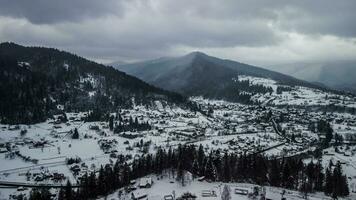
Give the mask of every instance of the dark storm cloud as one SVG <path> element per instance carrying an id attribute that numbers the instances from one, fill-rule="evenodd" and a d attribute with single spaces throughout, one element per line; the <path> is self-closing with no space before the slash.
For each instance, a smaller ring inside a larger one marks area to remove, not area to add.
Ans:
<path id="1" fill-rule="evenodd" d="M 356 1 L 352 0 L 343 0 L 339 1 L 329 0 L 312 1 L 304 0 L 299 1 L 293 1 L 293 4 L 289 5 L 287 4 L 283 9 L 274 11 L 279 14 L 279 20 L 280 24 L 283 29 L 295 31 L 308 34 L 326 34 L 333 35 L 341 37 L 356 37 L 356 25 L 355 21 L 356 17 Z"/>
<path id="2" fill-rule="evenodd" d="M 191 50 L 198 50 L 211 52 L 223 57 L 247 59 L 248 63 L 257 60 L 263 64 L 263 58 L 272 62 L 280 60 L 308 58 L 313 59 L 322 59 L 331 55 L 347 57 L 356 57 L 351 51 L 355 48 L 356 32 L 356 14 L 355 10 L 356 1 L 350 0 L 335 1 L 331 0 L 299 0 L 295 1 L 279 0 L 203 0 L 199 1 L 183 0 L 67 0 L 54 1 L 48 0 L 33 0 L 29 1 L 11 0 L 1 0 L 0 13 L 0 41 L 8 40 L 30 45 L 40 45 L 56 47 L 71 51 L 81 55 L 99 60 L 138 60 L 170 55 L 186 53 Z M 329 48 L 338 46 L 335 53 Z"/>
<path id="3" fill-rule="evenodd" d="M 104 16 L 111 14 L 117 14 L 119 15 L 123 12 L 120 9 L 120 5 L 121 1 L 113 0 L 106 0 L 102 1 L 98 0 L 1 0 L 0 15 L 4 16 L 8 16 L 18 18 L 24 18 L 28 19 L 31 23 L 38 24 L 48 24 L 61 22 L 66 21 L 78 21 L 91 18 Z"/>
<path id="4" fill-rule="evenodd" d="M 193 3 L 187 0 L 179 1 L 164 1 L 162 6 L 167 13 L 177 12 L 200 16 L 207 18 L 234 20 L 247 20 L 256 19 L 269 21 L 274 23 L 278 23 L 281 27 L 290 30 L 303 32 L 313 34 L 328 34 L 349 37 L 356 37 L 356 23 L 354 23 L 356 16 L 356 1 L 352 0 L 343 0 L 339 1 L 331 0 L 298 0 L 294 1 L 278 0 L 250 0 L 246 1 L 236 0 L 228 0 L 222 1 L 210 0 L 195 2 Z"/>

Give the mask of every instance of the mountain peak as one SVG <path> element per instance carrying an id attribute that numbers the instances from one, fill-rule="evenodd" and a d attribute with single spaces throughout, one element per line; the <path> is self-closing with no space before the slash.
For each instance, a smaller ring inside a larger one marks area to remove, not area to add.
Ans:
<path id="1" fill-rule="evenodd" d="M 204 56 L 208 56 L 208 55 L 202 52 L 198 51 L 194 51 L 190 53 L 185 56 L 191 57 Z"/>
<path id="2" fill-rule="evenodd" d="M 189 61 L 191 63 L 197 60 L 202 60 L 200 59 L 207 60 L 208 58 L 212 58 L 212 57 L 202 52 L 198 51 L 194 51 L 190 53 L 185 55 L 186 56 L 180 57 L 178 58 Z"/>
<path id="3" fill-rule="evenodd" d="M 194 51 L 181 57 L 168 58 L 164 60 L 155 60 L 154 62 L 150 61 L 127 65 L 123 65 L 117 68 L 127 73 L 138 77 L 158 87 L 188 95 L 212 95 L 209 97 L 230 98 L 228 90 L 227 92 L 228 87 L 235 88 L 234 83 L 229 82 L 238 75 L 244 75 L 256 77 L 261 77 L 271 79 L 281 84 L 292 85 L 296 85 L 310 87 L 319 87 L 315 85 L 307 82 L 305 82 L 283 74 L 258 67 L 230 60 L 214 57 L 198 51 Z"/>

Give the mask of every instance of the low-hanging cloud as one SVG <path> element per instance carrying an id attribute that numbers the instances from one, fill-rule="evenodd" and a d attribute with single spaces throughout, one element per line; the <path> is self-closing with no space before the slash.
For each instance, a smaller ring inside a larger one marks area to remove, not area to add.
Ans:
<path id="1" fill-rule="evenodd" d="M 270 64 L 284 62 L 289 59 L 299 61 L 305 59 L 323 60 L 328 59 L 333 55 L 337 59 L 356 59 L 355 53 L 349 53 L 355 48 L 356 25 L 353 21 L 356 17 L 356 2 L 351 0 L 336 1 L 328 0 L 317 0 L 313 1 L 303 0 L 296 1 L 274 0 L 261 1 L 257 0 L 204 0 L 198 1 L 182 0 L 178 1 L 164 0 L 110 0 L 100 1 L 92 0 L 58 1 L 36 0 L 31 1 L 9 0 L 4 0 L 0 8 L 0 41 L 12 41 L 27 45 L 38 45 L 62 48 L 93 59 L 107 62 L 117 60 L 132 61 L 187 53 L 192 50 L 201 50 L 227 58 L 237 59 L 254 64 Z M 330 49 L 316 49 L 315 47 L 331 46 L 335 45 L 335 53 Z"/>
<path id="2" fill-rule="evenodd" d="M 112 14 L 117 15 L 121 15 L 123 11 L 121 5 L 123 2 L 120 0 L 107 0 L 103 1 L 93 0 L 58 0 L 53 1 L 43 0 L 24 1 L 22 0 L 2 0 L 0 8 L 0 15 L 5 16 L 17 18 L 25 18 L 32 23 L 37 24 L 50 24 L 64 22 L 79 22 L 83 20 L 110 15 Z"/>

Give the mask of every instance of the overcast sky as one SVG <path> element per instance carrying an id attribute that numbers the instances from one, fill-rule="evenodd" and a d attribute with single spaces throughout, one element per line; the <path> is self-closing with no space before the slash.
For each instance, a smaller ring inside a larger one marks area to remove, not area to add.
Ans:
<path id="1" fill-rule="evenodd" d="M 121 61 L 135 61 L 167 56 L 173 56 L 182 55 L 197 50 L 219 57 L 262 66 L 287 63 L 302 62 L 324 62 L 332 60 L 356 60 L 356 0 L 244 0 L 145 0 L 60 0 L 55 1 L 45 0 L 0 0 L 0 42 L 11 41 L 25 45 L 44 46 L 60 48 L 100 62 Z"/>

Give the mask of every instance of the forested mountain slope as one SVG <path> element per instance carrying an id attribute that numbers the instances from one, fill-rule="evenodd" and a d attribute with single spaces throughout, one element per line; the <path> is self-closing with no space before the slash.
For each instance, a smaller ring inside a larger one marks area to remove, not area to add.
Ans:
<path id="1" fill-rule="evenodd" d="M 73 54 L 55 49 L 38 47 L 26 47 L 11 43 L 2 43 L 0 46 L 0 103 L 0 118 L 2 123 L 31 123 L 43 121 L 52 114 L 57 113 L 64 109 L 66 111 L 74 111 L 99 110 L 105 112 L 112 111 L 121 107 L 130 107 L 133 102 L 133 98 L 135 103 L 151 104 L 155 100 L 161 100 L 171 103 L 185 103 L 186 99 L 181 95 L 163 90 L 148 84 L 135 77 L 131 76 L 112 67 L 108 67 L 88 60 Z"/>

